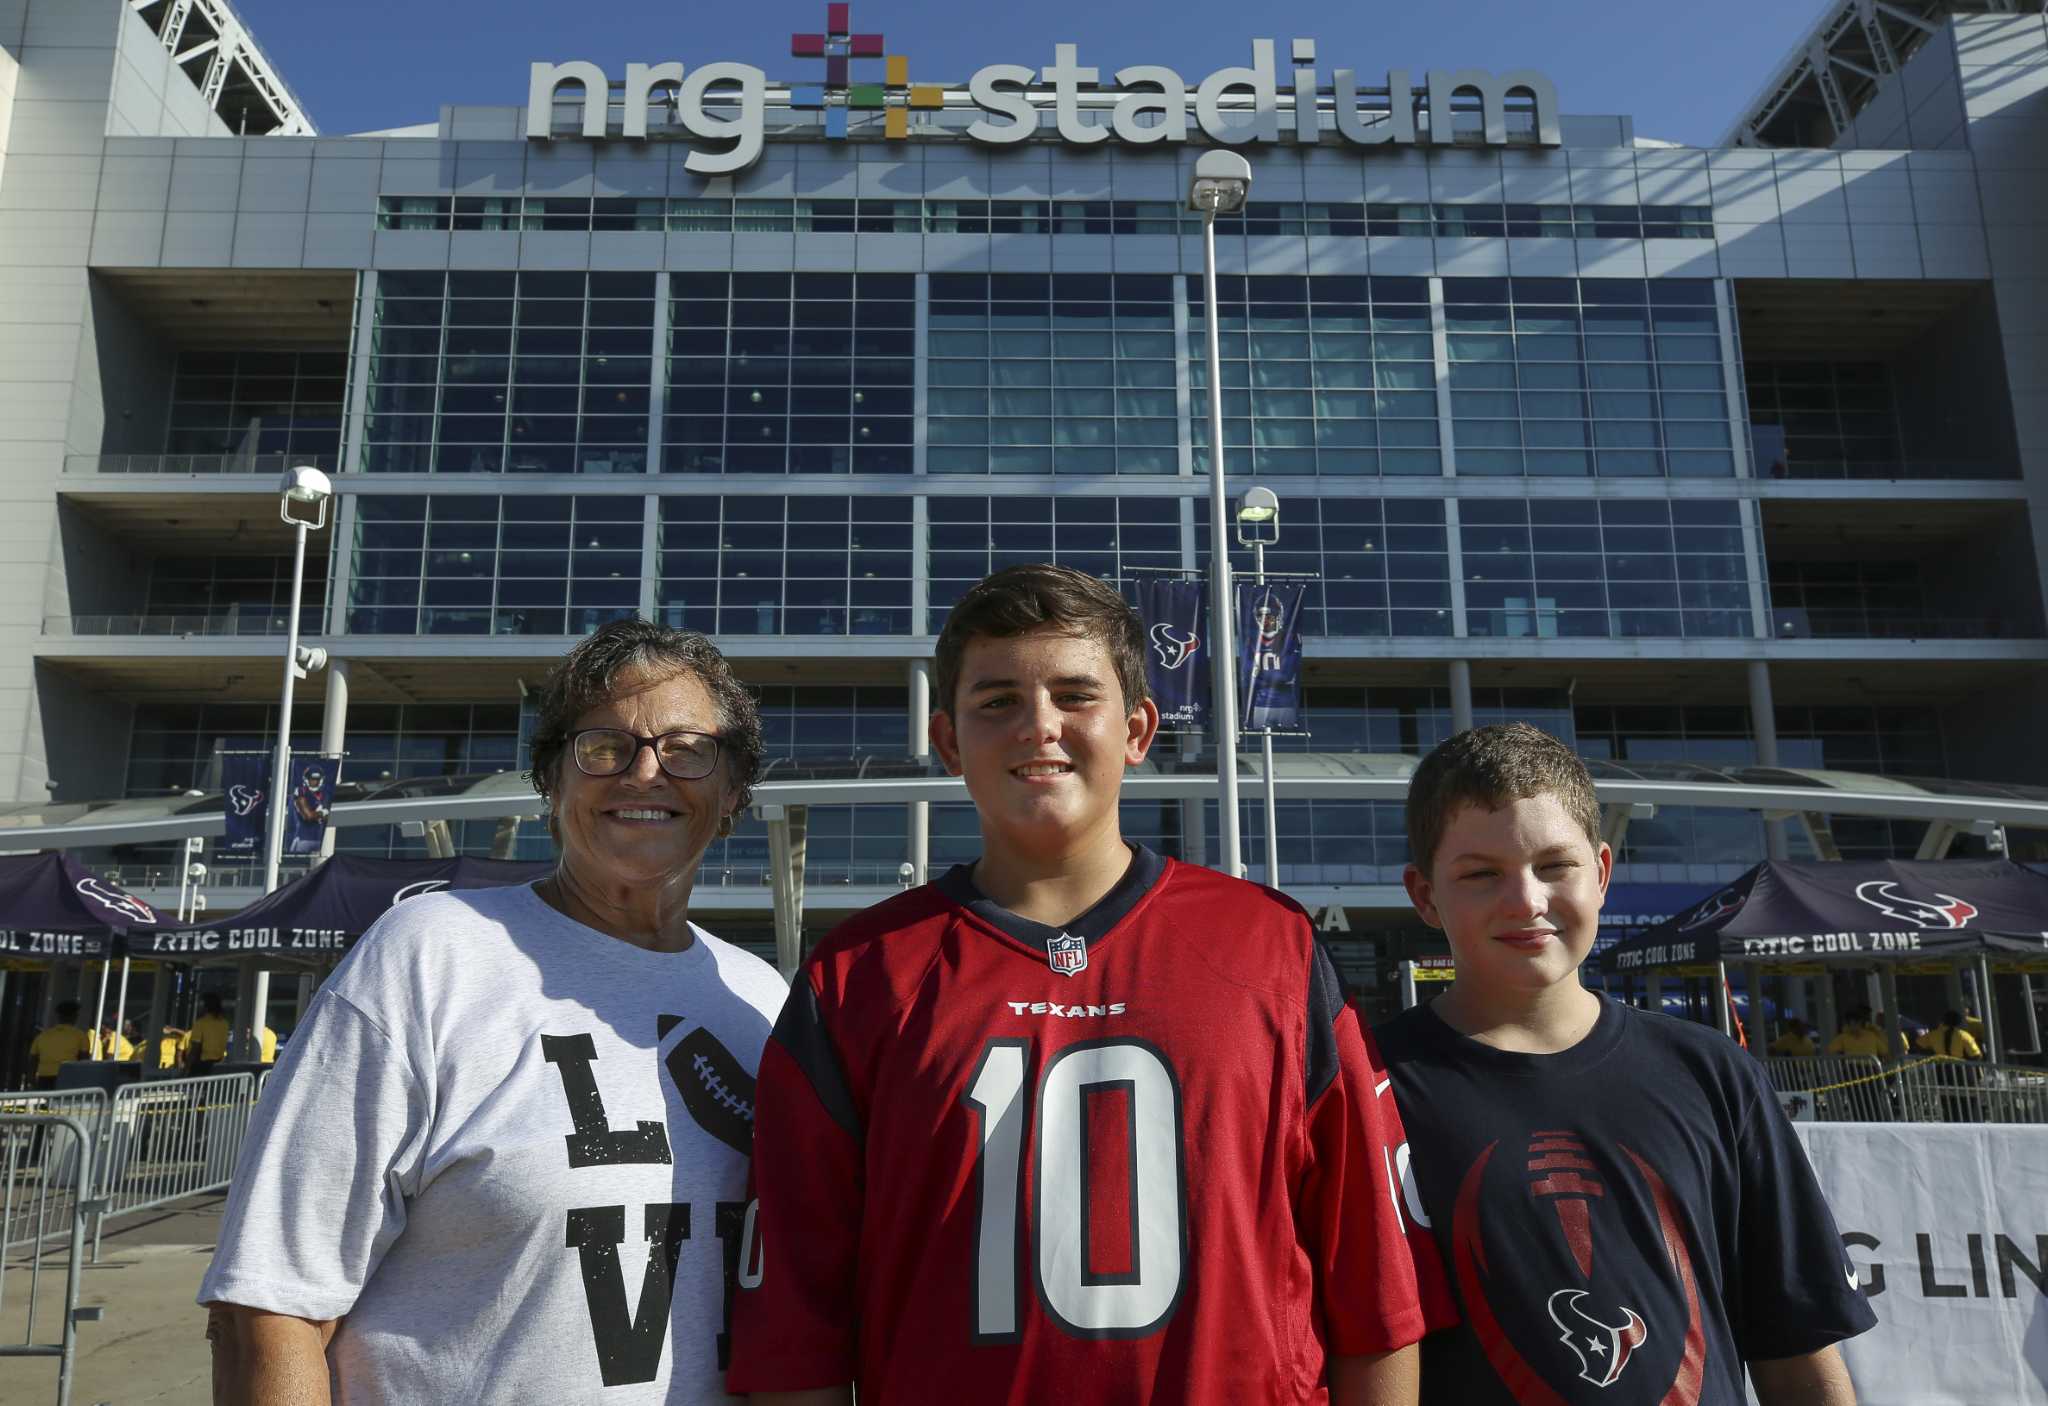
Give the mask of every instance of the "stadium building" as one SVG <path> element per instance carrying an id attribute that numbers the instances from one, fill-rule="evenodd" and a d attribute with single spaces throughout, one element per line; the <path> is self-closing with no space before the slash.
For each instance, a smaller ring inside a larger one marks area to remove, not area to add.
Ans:
<path id="1" fill-rule="evenodd" d="M 333 475 L 329 526 L 313 538 L 301 611 L 305 638 L 330 654 L 297 692 L 301 749 L 342 751 L 342 853 L 540 856 L 546 851 L 518 774 L 531 686 L 582 633 L 632 612 L 711 633 L 759 689 L 777 765 L 764 810 L 712 851 L 694 909 L 713 929 L 767 944 L 774 913 L 814 934 L 894 889 L 923 829 L 934 866 L 973 852 L 972 812 L 927 781 L 920 753 L 933 636 L 958 593 L 987 570 L 1048 557 L 1120 581 L 1208 561 L 1208 438 L 1200 222 L 1185 190 L 1196 155 L 1216 143 L 1239 150 L 1254 170 L 1250 203 L 1218 235 L 1225 463 L 1233 496 L 1257 483 L 1283 506 L 1269 568 L 1309 576 L 1305 736 L 1280 738 L 1278 876 L 1266 874 L 1257 759 L 1246 757 L 1245 853 L 1254 877 L 1276 879 L 1319 915 L 1354 979 L 1386 982 L 1395 959 L 1422 950 L 1397 878 L 1405 856 L 1399 782 L 1414 758 L 1455 727 L 1527 718 L 1574 741 L 1619 799 L 1617 908 L 1667 911 L 1775 848 L 1794 856 L 2030 855 L 2048 827 L 2048 19 L 2038 1 L 1835 0 L 1711 150 L 1675 146 L 1538 74 L 1367 70 L 1310 38 L 1250 42 L 1242 66 L 1211 74 L 1096 69 L 1083 34 L 961 76 L 924 71 L 914 35 L 839 3 L 792 39 L 785 73 L 653 50 L 621 74 L 551 55 L 506 75 L 504 107 L 442 107 L 437 123 L 323 136 L 227 0 L 0 0 L 0 823 L 9 849 L 61 846 L 160 900 L 174 901 L 179 845 L 219 833 L 222 754 L 269 745 L 292 591 L 292 545 L 275 484 L 291 465 Z M 1214 762 L 1199 744 L 1169 744 L 1133 785 L 1127 828 L 1175 855 L 1213 859 Z M 261 864 L 214 857 L 213 911 L 246 901 Z M 47 1000 L 39 968 L 6 988 L 10 1010 Z"/>

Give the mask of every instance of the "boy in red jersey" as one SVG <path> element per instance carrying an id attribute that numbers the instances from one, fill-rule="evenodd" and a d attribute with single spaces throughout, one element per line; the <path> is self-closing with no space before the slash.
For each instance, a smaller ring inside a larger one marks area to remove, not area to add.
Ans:
<path id="1" fill-rule="evenodd" d="M 1416 1216 L 1432 1227 L 1465 1322 L 1424 1343 L 1423 1400 L 1433 1406 L 1554 1406 L 1597 1399 L 1604 1406 L 1743 1406 L 1745 1369 L 1763 1406 L 1854 1406 L 1855 1395 L 1835 1344 L 1875 1325 L 1812 1171 L 1758 1063 L 1716 1030 L 1609 1001 L 1582 985 L 1577 971 L 1591 949 L 1612 866 L 1591 775 L 1566 744 L 1519 722 L 1460 732 L 1425 757 L 1409 785 L 1407 890 L 1426 922 L 1445 931 L 1457 968 L 1450 991 L 1381 1025 L 1376 1032 L 1412 1142 Z"/>
<path id="2" fill-rule="evenodd" d="M 965 778 L 982 826 L 982 858 L 842 924 L 803 966 L 764 1058 L 759 1078 L 754 1223 L 739 1264 L 729 1388 L 771 1401 L 896 1403 L 1411 1403 L 1416 1341 L 1449 1310 L 1425 1311 L 1392 1182 L 1402 1135 L 1355 1018 L 1302 909 L 1271 891 L 1124 842 L 1116 810 L 1124 768 L 1144 759 L 1159 722 L 1144 687 L 1142 624 L 1101 581 L 1061 567 L 1027 565 L 992 575 L 954 606 L 937 646 L 933 742 L 949 771 Z"/>

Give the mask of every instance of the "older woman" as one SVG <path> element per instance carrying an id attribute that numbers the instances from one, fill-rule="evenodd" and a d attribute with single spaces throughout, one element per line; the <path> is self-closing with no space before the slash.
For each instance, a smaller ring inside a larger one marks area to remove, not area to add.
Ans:
<path id="1" fill-rule="evenodd" d="M 531 771 L 561 854 L 555 873 L 531 887 L 436 893 L 404 901 L 378 921 L 315 997 L 257 1111 L 200 1300 L 214 1306 L 216 1377 L 228 1400 L 373 1402 L 718 1401 L 728 1268 L 740 1263 L 755 1067 L 785 990 L 773 969 L 689 922 L 688 901 L 703 851 L 747 802 L 763 747 L 756 708 L 722 657 L 704 637 L 630 620 L 605 626 L 570 653 L 544 692 Z"/>

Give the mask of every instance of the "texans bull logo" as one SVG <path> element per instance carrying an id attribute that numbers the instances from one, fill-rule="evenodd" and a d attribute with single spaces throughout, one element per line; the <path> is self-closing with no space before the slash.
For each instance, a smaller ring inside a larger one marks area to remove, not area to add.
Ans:
<path id="1" fill-rule="evenodd" d="M 89 877 L 77 881 L 76 889 L 81 895 L 102 907 L 138 923 L 153 924 L 158 923 L 158 916 L 149 905 L 129 894 L 109 888 L 96 879 Z"/>
<path id="2" fill-rule="evenodd" d="M 1900 895 L 1891 880 L 1872 880 L 1858 885 L 1854 893 L 1859 900 L 1898 921 L 1920 928 L 1961 929 L 1979 913 L 1979 909 L 1965 900 L 1937 892 L 1938 904 Z"/>
<path id="3" fill-rule="evenodd" d="M 1178 669 L 1188 662 L 1199 646 L 1199 637 L 1192 631 L 1181 631 L 1170 623 L 1162 622 L 1152 626 L 1149 632 L 1152 646 L 1159 656 L 1162 666 L 1169 671 Z"/>
<path id="4" fill-rule="evenodd" d="M 254 813 L 264 800 L 264 790 L 237 783 L 229 788 L 227 795 L 228 802 L 237 817 L 246 817 Z"/>
<path id="5" fill-rule="evenodd" d="M 1618 1380 L 1634 1351 L 1647 1339 L 1647 1324 L 1632 1308 L 1622 1307 L 1626 1320 L 1621 1326 L 1608 1324 L 1586 1312 L 1580 1304 L 1590 1296 L 1585 1290 L 1567 1289 L 1554 1292 L 1548 1303 L 1549 1314 L 1560 1331 L 1560 1340 L 1578 1361 L 1580 1378 L 1603 1389 Z"/>
<path id="6" fill-rule="evenodd" d="M 688 1113 L 700 1128 L 745 1156 L 751 1154 L 755 1107 L 756 1078 L 701 1024 L 687 1032 L 665 1056 L 664 1063 Z M 663 1043 L 687 1018 L 663 1013 L 657 1019 L 658 1034 Z"/>
<path id="7" fill-rule="evenodd" d="M 1680 931 L 1692 930 L 1714 922 L 1724 916 L 1741 908 L 1746 900 L 1746 895 L 1733 888 L 1719 892 L 1704 902 L 1678 925 Z"/>

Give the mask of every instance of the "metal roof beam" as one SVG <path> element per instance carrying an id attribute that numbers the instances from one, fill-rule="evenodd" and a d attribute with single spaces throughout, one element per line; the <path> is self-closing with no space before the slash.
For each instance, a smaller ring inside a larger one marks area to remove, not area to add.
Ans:
<path id="1" fill-rule="evenodd" d="M 1825 787 L 1599 779 L 1595 786 L 1601 804 L 1637 807 L 1688 806 L 1790 815 L 1847 815 L 1971 825 L 1985 823 L 2030 829 L 2048 829 L 2048 803 L 1986 796 L 1951 797 L 1908 791 L 1863 791 Z M 95 823 L 88 818 L 66 824 L 0 828 L 0 853 L 46 848 L 91 848 L 224 833 L 224 817 L 216 812 Z M 757 806 L 818 806 L 965 801 L 965 784 L 952 776 L 881 779 L 765 781 L 755 790 Z M 493 793 L 346 802 L 333 806 L 333 824 L 340 827 L 539 816 L 543 808 L 538 795 L 501 791 Z M 1277 776 L 1277 795 L 1294 800 L 1404 802 L 1409 787 L 1406 776 Z M 1138 775 L 1125 778 L 1124 796 L 1136 800 L 1203 799 L 1215 794 L 1216 778 L 1209 774 Z"/>

